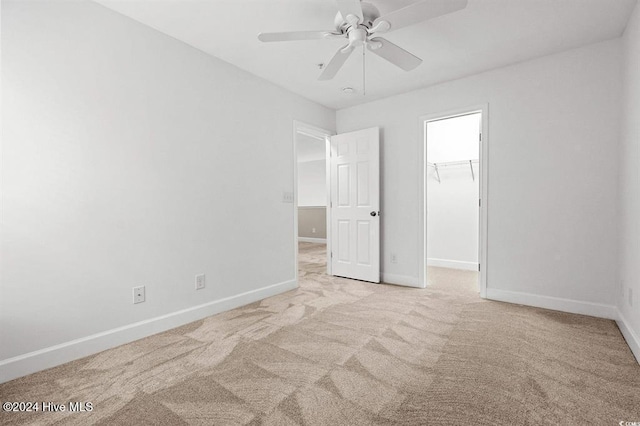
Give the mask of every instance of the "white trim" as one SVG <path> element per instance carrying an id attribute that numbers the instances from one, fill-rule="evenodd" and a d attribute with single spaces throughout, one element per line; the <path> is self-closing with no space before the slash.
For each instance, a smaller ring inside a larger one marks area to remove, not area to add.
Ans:
<path id="1" fill-rule="evenodd" d="M 542 308 L 571 313 L 586 315 L 614 320 L 618 318 L 618 312 L 616 306 L 597 303 L 547 296 L 488 288 L 487 291 L 487 299 Z"/>
<path id="2" fill-rule="evenodd" d="M 321 244 L 327 244 L 327 239 L 325 238 L 321 238 L 303 237 L 298 237 L 298 242 L 318 243 Z"/>
<path id="3" fill-rule="evenodd" d="M 326 180 L 326 250 L 326 273 L 328 276 L 332 276 L 332 263 L 331 258 L 332 254 L 331 225 L 332 214 L 331 187 L 331 136 L 326 136 L 326 151 L 325 155 L 326 161 L 326 168 L 325 172 Z"/>
<path id="4" fill-rule="evenodd" d="M 640 365 L 640 338 L 629 325 L 626 319 L 616 306 L 590 302 L 524 293 L 501 290 L 489 288 L 487 291 L 487 299 L 536 307 L 602 318 L 615 320 L 620 331 L 636 360 Z"/>
<path id="5" fill-rule="evenodd" d="M 325 139 L 324 135 L 324 131 L 309 125 L 302 123 L 298 123 L 300 124 L 297 128 L 297 133 L 312 138 L 316 139 L 320 141 L 324 141 Z"/>
<path id="6" fill-rule="evenodd" d="M 413 277 L 393 274 L 385 273 L 381 273 L 381 284 L 392 284 L 413 287 L 419 288 L 423 288 L 420 281 L 419 277 Z"/>
<path id="7" fill-rule="evenodd" d="M 298 287 L 296 280 L 290 280 L 225 298 L 217 300 L 171 313 L 84 337 L 0 361 L 0 383 L 56 366 L 161 332 L 225 311 L 242 306 L 294 289 Z"/>
<path id="8" fill-rule="evenodd" d="M 460 261 L 447 259 L 427 258 L 427 265 L 431 266 L 455 269 L 471 271 L 478 271 L 478 263 L 476 262 Z"/>
<path id="9" fill-rule="evenodd" d="M 636 361 L 640 364 L 640 338 L 633 330 L 629 325 L 622 313 L 618 309 L 618 318 L 616 322 L 625 340 L 635 357 Z"/>
<path id="10" fill-rule="evenodd" d="M 482 112 L 480 154 L 479 169 L 480 183 L 480 193 L 481 205 L 479 211 L 479 219 L 480 231 L 478 244 L 479 248 L 478 256 L 481 269 L 479 272 L 479 286 L 480 297 L 486 298 L 488 283 L 488 271 L 489 267 L 488 258 L 488 228 L 489 182 L 488 178 L 489 162 L 489 104 L 482 104 Z"/>
<path id="11" fill-rule="evenodd" d="M 489 104 L 485 103 L 447 111 L 420 116 L 418 122 L 418 137 L 419 145 L 418 150 L 419 154 L 421 175 L 419 191 L 420 202 L 419 207 L 418 241 L 419 253 L 418 265 L 419 269 L 418 274 L 421 287 L 426 287 L 428 281 L 426 271 L 427 242 L 426 233 L 426 178 L 427 172 L 426 168 L 425 123 L 429 121 L 454 117 L 480 111 L 482 116 L 481 128 L 482 140 L 480 144 L 479 162 L 480 196 L 482 202 L 479 212 L 479 250 L 478 254 L 481 267 L 478 280 L 480 297 L 487 298 L 488 268 L 488 196 L 489 184 L 488 180 L 489 152 L 489 127 L 488 123 L 489 111 Z"/>
<path id="12" fill-rule="evenodd" d="M 293 123 L 292 149 L 293 153 L 293 192 L 294 196 L 293 211 L 293 218 L 294 216 L 293 225 L 294 229 L 293 230 L 294 243 L 293 247 L 294 255 L 294 265 L 293 263 L 295 282 L 299 283 L 298 254 L 298 229 L 299 225 L 298 204 L 298 172 L 297 149 L 297 143 L 298 131 L 303 129 L 305 124 L 294 120 Z"/>

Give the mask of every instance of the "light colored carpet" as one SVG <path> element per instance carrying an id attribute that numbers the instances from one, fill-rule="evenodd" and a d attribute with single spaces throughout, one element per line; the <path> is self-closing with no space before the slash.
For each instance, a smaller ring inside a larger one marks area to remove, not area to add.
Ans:
<path id="1" fill-rule="evenodd" d="M 92 401 L 94 408 L 90 413 L 1 413 L 1 425 L 28 424 L 180 425 L 185 424 L 220 425 L 250 424 L 281 425 L 411 424 L 456 425 L 463 424 L 496 425 L 617 425 L 621 421 L 640 421 L 640 369 L 613 321 L 482 300 L 476 294 L 476 273 L 430 268 L 431 287 L 425 290 L 367 283 L 324 276 L 324 246 L 300 243 L 301 285 L 298 289 L 52 369 L 0 385 L 1 401 Z"/>

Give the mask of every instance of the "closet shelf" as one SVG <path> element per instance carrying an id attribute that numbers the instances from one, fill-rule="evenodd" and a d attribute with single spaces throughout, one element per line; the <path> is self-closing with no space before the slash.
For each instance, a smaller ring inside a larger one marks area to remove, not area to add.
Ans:
<path id="1" fill-rule="evenodd" d="M 428 166 L 434 167 L 435 172 L 437 181 L 441 184 L 441 179 L 439 173 L 439 168 L 445 167 L 458 166 L 464 166 L 468 165 L 470 168 L 472 179 L 475 182 L 475 174 L 473 168 L 473 163 L 478 164 L 480 160 L 476 159 L 466 160 L 445 162 L 441 162 L 435 163 L 427 162 Z"/>

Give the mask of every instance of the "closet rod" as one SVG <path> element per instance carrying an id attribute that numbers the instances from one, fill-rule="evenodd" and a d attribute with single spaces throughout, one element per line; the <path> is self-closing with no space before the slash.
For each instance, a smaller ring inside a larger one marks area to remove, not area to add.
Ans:
<path id="1" fill-rule="evenodd" d="M 439 173 L 439 167 L 455 166 L 464 165 L 469 165 L 473 181 L 475 181 L 475 174 L 473 168 L 473 163 L 479 163 L 478 159 L 474 160 L 469 160 L 455 161 L 449 162 L 435 163 L 427 162 L 428 166 L 434 167 L 435 172 L 437 181 L 441 184 L 441 179 Z"/>
<path id="2" fill-rule="evenodd" d="M 446 167 L 450 166 L 467 165 L 471 163 L 479 164 L 479 160 L 478 159 L 474 159 L 472 160 L 463 160 L 459 161 L 443 162 L 439 162 L 435 163 L 427 162 L 427 165 L 434 167 L 437 165 L 437 167 Z"/>

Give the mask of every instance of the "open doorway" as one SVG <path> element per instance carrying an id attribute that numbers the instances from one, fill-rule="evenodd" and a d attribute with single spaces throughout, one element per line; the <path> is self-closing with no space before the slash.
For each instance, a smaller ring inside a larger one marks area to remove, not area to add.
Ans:
<path id="1" fill-rule="evenodd" d="M 295 121 L 294 126 L 295 187 L 295 212 L 294 216 L 296 253 L 296 265 L 297 277 L 313 274 L 325 274 L 327 269 L 327 259 L 328 199 L 328 172 L 327 155 L 328 143 L 331 133 L 325 130 L 301 123 Z"/>
<path id="2" fill-rule="evenodd" d="M 485 215 L 482 206 L 482 194 L 486 192 L 486 179 L 483 166 L 483 107 L 469 110 L 423 118 L 424 150 L 424 213 L 424 257 L 425 286 L 456 286 L 463 290 L 477 291 L 484 297 L 487 276 L 481 273 L 483 259 L 486 252 L 484 248 Z"/>
<path id="3" fill-rule="evenodd" d="M 312 266 L 313 271 L 323 269 L 327 275 L 378 283 L 380 279 L 380 238 L 379 127 L 374 127 L 335 135 L 323 130 L 294 121 L 295 216 L 294 221 L 297 249 L 296 254 L 297 275 L 298 279 L 305 272 L 301 266 Z M 313 257 L 313 265 L 305 264 Z"/>

